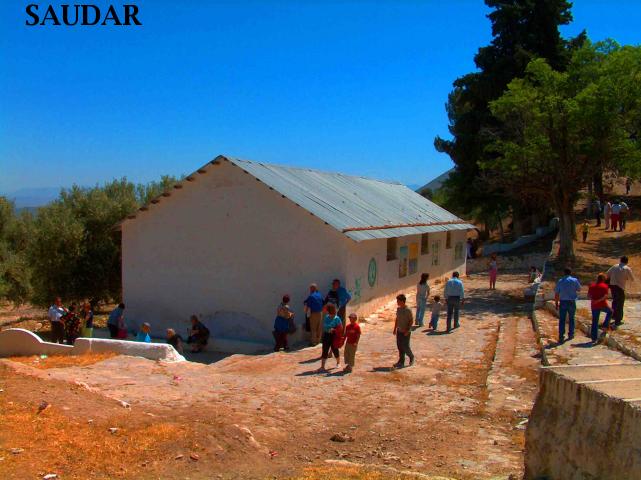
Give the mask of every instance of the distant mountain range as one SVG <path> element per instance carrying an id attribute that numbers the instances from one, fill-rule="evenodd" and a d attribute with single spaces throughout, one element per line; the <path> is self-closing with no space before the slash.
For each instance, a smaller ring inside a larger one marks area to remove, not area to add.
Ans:
<path id="1" fill-rule="evenodd" d="M 16 190 L 12 192 L 1 194 L 14 202 L 16 209 L 21 210 L 25 209 L 32 210 L 45 205 L 49 203 L 58 197 L 62 187 L 43 187 L 41 188 L 24 188 Z"/>

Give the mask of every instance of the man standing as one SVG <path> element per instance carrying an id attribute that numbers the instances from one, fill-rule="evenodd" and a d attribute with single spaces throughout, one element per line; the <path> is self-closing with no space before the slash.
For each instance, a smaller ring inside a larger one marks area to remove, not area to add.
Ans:
<path id="1" fill-rule="evenodd" d="M 576 300 L 581 288 L 580 283 L 577 278 L 573 277 L 570 267 L 564 270 L 564 275 L 557 283 L 555 289 L 555 307 L 559 312 L 559 344 L 565 342 L 565 328 L 566 316 L 569 320 L 568 337 L 569 341 L 574 338 L 575 326 Z"/>
<path id="2" fill-rule="evenodd" d="M 64 324 L 63 320 L 61 318 L 67 313 L 67 309 L 62 306 L 61 297 L 56 297 L 53 305 L 51 305 L 48 311 L 48 318 L 51 324 L 52 340 L 53 343 L 63 343 L 65 335 Z"/>
<path id="3" fill-rule="evenodd" d="M 319 343 L 322 335 L 322 327 L 323 329 L 322 321 L 323 299 L 318 289 L 316 284 L 311 284 L 309 288 L 310 294 L 304 302 L 305 307 L 309 310 L 310 314 L 309 318 L 310 320 L 311 345 L 314 346 Z"/>
<path id="4" fill-rule="evenodd" d="M 332 289 L 327 294 L 324 300 L 324 304 L 333 303 L 337 306 L 337 314 L 340 318 L 345 328 L 346 324 L 346 306 L 351 299 L 351 296 L 345 288 L 341 286 L 341 283 L 339 279 L 334 279 L 332 283 Z"/>
<path id="5" fill-rule="evenodd" d="M 412 312 L 406 305 L 406 297 L 403 293 L 397 296 L 397 310 L 393 333 L 396 337 L 397 343 L 397 347 L 399 354 L 399 360 L 394 366 L 394 368 L 403 368 L 405 364 L 405 356 L 408 355 L 410 362 L 409 364 L 411 367 L 414 363 L 414 356 L 411 350 L 410 345 L 411 329 L 414 322 Z"/>
<path id="6" fill-rule="evenodd" d="M 620 231 L 624 231 L 626 227 L 627 219 L 629 212 L 629 207 L 624 201 L 620 201 L 621 211 L 620 209 L 619 219 Z"/>
<path id="7" fill-rule="evenodd" d="M 454 329 L 459 328 L 460 324 L 459 322 L 460 308 L 464 303 L 464 287 L 463 283 L 459 278 L 459 272 L 456 271 L 452 273 L 452 278 L 445 284 L 444 295 L 446 299 L 447 309 L 447 332 L 449 333 L 452 329 L 452 317 L 454 317 Z"/>
<path id="8" fill-rule="evenodd" d="M 617 228 L 619 224 L 620 214 L 621 210 L 621 206 L 618 200 L 615 200 L 612 205 L 611 208 L 611 227 L 612 231 L 617 231 Z"/>
<path id="9" fill-rule="evenodd" d="M 628 281 L 634 281 L 634 276 L 632 271 L 628 264 L 628 256 L 622 256 L 619 263 L 608 270 L 607 274 L 612 295 L 612 304 L 614 324 L 615 328 L 622 324 L 623 320 L 625 299 L 625 290 Z"/>

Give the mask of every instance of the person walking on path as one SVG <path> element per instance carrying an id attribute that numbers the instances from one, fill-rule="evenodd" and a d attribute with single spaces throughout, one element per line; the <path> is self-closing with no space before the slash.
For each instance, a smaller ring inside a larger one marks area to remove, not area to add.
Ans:
<path id="1" fill-rule="evenodd" d="M 621 208 L 619 216 L 619 219 L 620 231 L 624 231 L 626 229 L 627 219 L 630 209 L 628 205 L 623 201 L 621 201 L 620 204 Z"/>
<path id="2" fill-rule="evenodd" d="M 112 339 L 118 338 L 119 329 L 124 328 L 124 313 L 125 307 L 124 303 L 120 303 L 110 314 L 108 320 L 107 325 Z"/>
<path id="3" fill-rule="evenodd" d="M 582 239 L 583 243 L 586 243 L 588 235 L 590 230 L 590 226 L 587 220 L 581 225 Z"/>
<path id="4" fill-rule="evenodd" d="M 612 205 L 611 210 L 611 227 L 612 231 L 616 232 L 618 228 L 619 224 L 620 214 L 621 210 L 621 206 L 618 200 L 615 200 Z"/>
<path id="5" fill-rule="evenodd" d="M 335 336 L 338 331 L 342 337 L 342 320 L 336 315 L 337 310 L 335 304 L 331 303 L 327 305 L 327 313 L 324 318 L 322 326 L 323 330 L 322 339 L 322 357 L 320 371 L 326 371 L 326 361 L 329 356 L 330 349 L 335 358 L 337 367 L 340 365 L 340 354 L 339 349 L 335 342 Z"/>
<path id="6" fill-rule="evenodd" d="M 282 347 L 285 351 L 289 351 L 288 342 L 288 334 L 290 330 L 290 323 L 293 318 L 294 314 L 291 310 L 289 305 L 290 299 L 289 295 L 284 295 L 281 302 L 277 308 L 277 315 L 274 324 L 274 332 L 275 344 L 274 351 L 279 351 Z"/>
<path id="7" fill-rule="evenodd" d="M 627 178 L 625 184 L 626 191 L 626 195 L 629 195 L 631 190 L 632 182 L 631 178 Z"/>
<path id="8" fill-rule="evenodd" d="M 576 300 L 581 289 L 580 281 L 573 276 L 570 268 L 564 269 L 564 275 L 557 283 L 555 289 L 555 307 L 559 312 L 559 344 L 564 343 L 565 339 L 565 331 L 566 317 L 569 322 L 568 333 L 568 340 L 574 339 L 575 326 Z"/>
<path id="9" fill-rule="evenodd" d="M 415 358 L 410 346 L 411 333 L 411 329 L 414 322 L 412 312 L 406 305 L 406 297 L 403 293 L 397 296 L 397 309 L 393 333 L 396 337 L 397 347 L 399 354 L 398 362 L 394 366 L 394 368 L 403 368 L 405 365 L 405 357 L 408 356 L 410 361 L 409 365 L 413 366 Z"/>
<path id="10" fill-rule="evenodd" d="M 490 289 L 496 289 L 496 282 L 498 273 L 498 269 L 497 254 L 493 252 L 488 263 L 489 273 L 489 277 Z"/>
<path id="11" fill-rule="evenodd" d="M 428 273 L 423 273 L 417 286 L 416 301 L 417 308 L 416 315 L 416 324 L 420 327 L 424 327 L 424 318 L 427 302 L 428 297 L 430 292 L 430 287 L 428 283 L 429 275 Z"/>
<path id="12" fill-rule="evenodd" d="M 357 349 L 361 334 L 360 326 L 357 321 L 357 316 L 354 312 L 349 315 L 349 322 L 345 330 L 346 341 L 344 349 L 344 359 L 346 366 L 344 370 L 347 373 L 351 373 L 355 364 L 355 358 Z"/>
<path id="13" fill-rule="evenodd" d="M 442 307 L 440 300 L 440 296 L 434 296 L 434 301 L 431 307 L 431 318 L 429 326 L 431 327 L 433 331 L 437 331 L 438 323 L 440 314 Z"/>
<path id="14" fill-rule="evenodd" d="M 615 328 L 622 324 L 623 322 L 625 299 L 625 291 L 628 282 L 633 282 L 635 278 L 631 269 L 628 265 L 628 256 L 622 256 L 619 263 L 611 267 L 606 273 L 609 280 L 609 284 L 612 295 L 612 305 L 614 324 Z"/>
<path id="15" fill-rule="evenodd" d="M 606 201 L 604 205 L 604 213 L 605 229 L 606 231 L 610 229 L 611 221 L 611 217 L 612 205 L 610 201 Z"/>
<path id="16" fill-rule="evenodd" d="M 82 336 L 86 338 L 91 338 L 93 335 L 93 322 L 94 316 L 91 305 L 88 301 L 83 304 L 82 319 L 83 321 Z"/>
<path id="17" fill-rule="evenodd" d="M 346 322 L 346 307 L 351 299 L 351 296 L 345 288 L 341 286 L 341 283 L 339 279 L 334 279 L 332 282 L 332 289 L 327 294 L 324 300 L 324 304 L 333 303 L 337 306 L 337 313 L 345 328 Z"/>
<path id="18" fill-rule="evenodd" d="M 611 317 L 613 312 L 612 309 L 608 306 L 607 299 L 609 289 L 606 280 L 606 275 L 603 273 L 599 273 L 595 282 L 589 285 L 588 296 L 591 301 L 592 322 L 591 327 L 591 338 L 594 343 L 596 343 L 598 339 L 599 319 L 601 312 L 605 312 L 605 318 L 602 328 L 607 331 L 609 327 Z"/>
<path id="19" fill-rule="evenodd" d="M 323 324 L 322 311 L 324 302 L 316 284 L 311 284 L 309 288 L 309 295 L 304 302 L 305 307 L 309 310 L 310 329 L 311 337 L 310 344 L 313 346 L 317 345 L 321 339 L 323 331 Z"/>
<path id="20" fill-rule="evenodd" d="M 64 322 L 61 318 L 67 313 L 67 309 L 62 306 L 62 302 L 60 297 L 56 297 L 53 304 L 50 307 L 48 311 L 48 317 L 51 326 L 52 342 L 55 343 L 63 343 L 64 341 L 65 333 Z"/>
<path id="21" fill-rule="evenodd" d="M 464 306 L 464 287 L 463 283 L 459 278 L 459 271 L 454 271 L 452 277 L 445 285 L 444 294 L 447 306 L 447 333 L 451 332 L 452 328 L 452 317 L 454 320 L 454 329 L 459 328 L 460 324 L 460 309 L 463 304 Z"/>

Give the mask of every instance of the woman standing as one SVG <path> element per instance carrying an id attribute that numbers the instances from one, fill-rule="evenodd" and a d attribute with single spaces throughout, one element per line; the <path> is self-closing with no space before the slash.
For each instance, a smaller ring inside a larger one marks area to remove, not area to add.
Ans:
<path id="1" fill-rule="evenodd" d="M 498 269 L 497 254 L 492 252 L 490 261 L 488 263 L 489 271 L 489 275 L 490 289 L 492 290 L 496 289 L 496 282 L 498 273 Z"/>
<path id="2" fill-rule="evenodd" d="M 424 317 L 428 296 L 429 298 L 430 288 L 428 283 L 429 275 L 428 273 L 422 273 L 420 280 L 417 286 L 416 303 L 417 307 L 416 316 L 416 322 L 419 327 L 424 327 Z"/>
<path id="3" fill-rule="evenodd" d="M 612 205 L 610 201 L 606 201 L 604 207 L 604 211 L 605 229 L 606 231 L 610 229 L 611 219 Z"/>
<path id="4" fill-rule="evenodd" d="M 83 321 L 82 336 L 86 338 L 91 338 L 93 334 L 93 324 L 94 316 L 91 305 L 88 301 L 83 304 L 82 319 Z"/>
<path id="5" fill-rule="evenodd" d="M 275 339 L 275 344 L 274 351 L 278 351 L 282 348 L 287 352 L 289 349 L 287 336 L 290 330 L 290 324 L 293 319 L 294 314 L 289 305 L 290 299 L 289 295 L 284 295 L 281 302 L 277 308 L 277 315 L 274 324 L 274 330 L 273 334 Z"/>
<path id="6" fill-rule="evenodd" d="M 335 304 L 330 303 L 326 306 L 327 312 L 324 318 L 323 324 L 322 347 L 322 358 L 321 371 L 325 371 L 326 360 L 328 359 L 330 348 L 335 359 L 336 357 L 337 367 L 340 365 L 340 357 L 338 343 L 336 340 L 339 334 L 342 339 L 343 326 L 341 319 L 336 314 L 337 310 Z"/>

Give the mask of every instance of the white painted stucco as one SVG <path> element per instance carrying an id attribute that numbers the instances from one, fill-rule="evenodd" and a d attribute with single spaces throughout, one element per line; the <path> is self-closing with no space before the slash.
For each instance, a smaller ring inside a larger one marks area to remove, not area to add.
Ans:
<path id="1" fill-rule="evenodd" d="M 152 334 L 159 336 L 170 326 L 183 335 L 188 331 L 190 314 L 197 314 L 210 329 L 213 337 L 251 340 L 270 344 L 275 310 L 283 293 L 290 293 L 298 325 L 303 321 L 303 302 L 311 282 L 316 282 L 324 295 L 334 277 L 342 278 L 349 290 L 355 290 L 357 278 L 361 278 L 360 302 L 354 302 L 353 307 L 364 312 L 375 304 L 375 300 L 415 284 L 421 272 L 427 271 L 434 277 L 457 268 L 464 270 L 464 259 L 453 262 L 454 249 L 445 250 L 445 233 L 430 234 L 431 239 L 441 239 L 440 266 L 431 267 L 431 255 L 419 256 L 418 273 L 404 278 L 398 278 L 398 261 L 386 262 L 386 240 L 355 242 L 248 174 L 228 162 L 207 166 L 207 173 L 196 176 L 182 188 L 122 225 L 122 263 L 123 299 L 126 305 L 125 317 L 131 329 L 146 321 L 152 324 Z M 376 259 L 378 274 L 375 286 L 370 288 L 367 280 L 368 264 L 372 256 Z M 398 247 L 413 242 L 421 243 L 419 235 L 398 239 Z M 452 245 L 465 239 L 465 231 L 452 231 Z"/>

